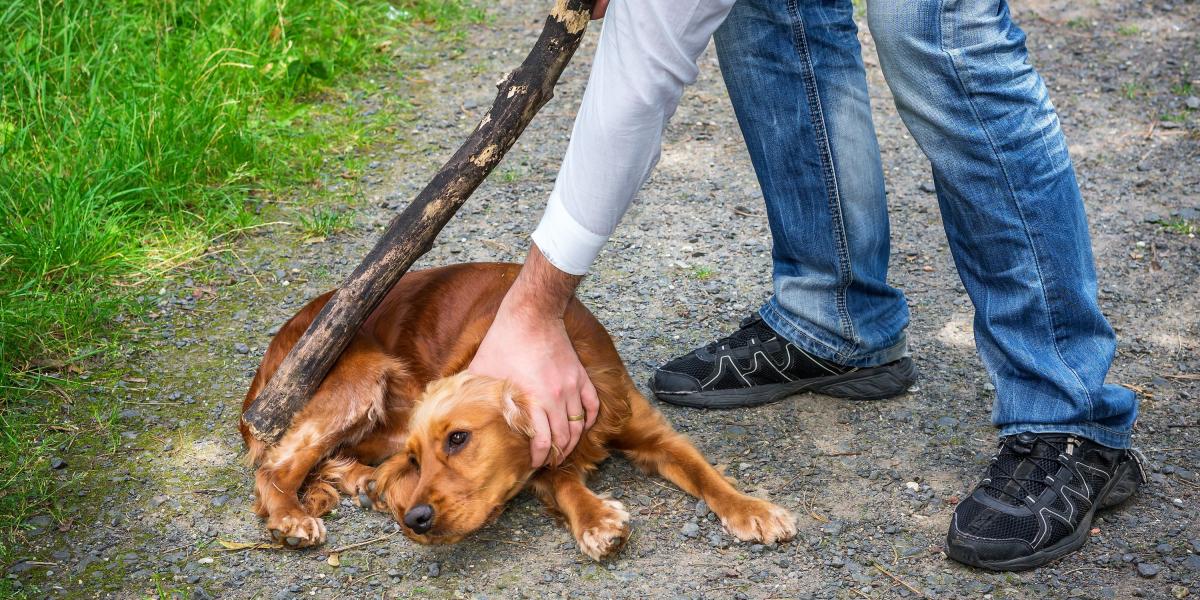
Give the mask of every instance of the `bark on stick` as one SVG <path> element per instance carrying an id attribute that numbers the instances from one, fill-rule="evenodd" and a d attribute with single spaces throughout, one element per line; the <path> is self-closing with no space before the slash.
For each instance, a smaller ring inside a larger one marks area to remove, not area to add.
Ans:
<path id="1" fill-rule="evenodd" d="M 438 233 L 508 151 L 541 107 L 552 98 L 555 84 L 580 43 L 589 20 L 592 0 L 557 0 L 536 43 L 522 64 L 498 82 L 499 92 L 492 106 L 470 136 L 403 212 L 395 217 L 379 241 L 332 297 L 293 348 L 243 417 L 255 437 L 271 445 L 284 434 L 292 418 L 307 402 L 360 326 L 415 261 L 429 249 Z"/>

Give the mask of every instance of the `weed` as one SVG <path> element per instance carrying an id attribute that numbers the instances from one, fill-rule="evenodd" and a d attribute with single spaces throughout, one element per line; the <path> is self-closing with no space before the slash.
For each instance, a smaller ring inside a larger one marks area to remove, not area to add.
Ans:
<path id="1" fill-rule="evenodd" d="M 500 176 L 500 180 L 506 183 L 513 183 L 521 180 L 525 174 L 525 170 L 522 168 L 516 167 L 518 168 L 506 168 L 501 171 L 499 175 Z"/>
<path id="2" fill-rule="evenodd" d="M 349 212 L 332 210 L 325 208 L 317 208 L 309 215 L 300 215 L 301 228 L 307 238 L 322 238 L 347 230 L 351 224 L 353 215 Z"/>
<path id="3" fill-rule="evenodd" d="M 1195 85 L 1190 81 L 1185 81 L 1171 87 L 1171 92 L 1176 95 L 1183 97 L 1192 96 L 1196 94 Z M 2 134 L 1 130 L 0 134 Z"/>
<path id="4" fill-rule="evenodd" d="M 1119 27 L 1117 31 L 1120 35 L 1129 37 L 1138 35 L 1141 31 L 1137 25 L 1133 24 L 1130 24 Z"/>
<path id="5" fill-rule="evenodd" d="M 1186 113 L 1165 113 L 1159 116 L 1159 121 L 1166 121 L 1180 123 L 1186 122 L 1187 118 Z"/>
<path id="6" fill-rule="evenodd" d="M 1186 219 L 1179 217 L 1173 217 L 1162 222 L 1164 230 L 1170 233 L 1182 235 L 1193 235 L 1200 232 L 1200 226 Z"/>
<path id="7" fill-rule="evenodd" d="M 702 281 L 710 279 L 716 272 L 712 268 L 705 266 L 699 266 L 694 269 L 692 273 L 693 278 Z"/>
<path id="8" fill-rule="evenodd" d="M 1066 24 L 1069 28 L 1079 30 L 1086 29 L 1090 28 L 1090 24 L 1085 18 L 1081 17 L 1076 17 L 1069 20 Z"/>
<path id="9" fill-rule="evenodd" d="M 1137 82 L 1127 82 L 1121 85 L 1122 95 L 1127 99 L 1132 100 L 1145 93 L 1145 87 L 1141 84 Z"/>

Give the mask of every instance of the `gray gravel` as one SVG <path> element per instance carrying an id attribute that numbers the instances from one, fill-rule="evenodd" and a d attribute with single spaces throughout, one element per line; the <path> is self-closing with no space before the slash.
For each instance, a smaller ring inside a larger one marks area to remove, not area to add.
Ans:
<path id="1" fill-rule="evenodd" d="M 1052 87 L 1088 204 L 1101 282 L 1101 303 L 1122 338 L 1111 380 L 1140 390 L 1143 410 L 1136 437 L 1154 465 L 1153 482 L 1124 509 L 1104 514 L 1083 551 L 1037 572 L 988 574 L 946 560 L 940 549 L 953 505 L 971 489 L 987 461 L 995 436 L 988 420 L 994 391 L 972 350 L 970 305 L 954 273 L 924 161 L 894 112 L 864 26 L 863 38 L 889 188 L 893 233 L 893 278 L 912 301 L 912 345 L 923 379 L 909 395 L 885 402 L 855 403 L 810 395 L 738 412 L 699 412 L 663 406 L 662 411 L 745 489 L 792 508 L 802 517 L 797 540 L 778 546 L 744 545 L 724 535 L 707 507 L 616 460 L 605 465 L 591 485 L 622 499 L 633 514 L 633 536 L 618 558 L 600 566 L 586 559 L 527 493 L 518 497 L 499 521 L 457 547 L 416 547 L 397 534 L 389 519 L 344 502 L 327 520 L 330 541 L 322 550 L 222 550 L 217 542 L 265 542 L 236 428 L 240 400 L 270 335 L 305 301 L 339 282 L 371 244 L 379 228 L 413 196 L 489 105 L 496 75 L 516 65 L 539 31 L 541 9 L 507 0 L 488 5 L 492 20 L 461 57 L 435 48 L 425 65 L 383 82 L 388 93 L 415 98 L 419 119 L 367 158 L 375 165 L 358 183 L 340 179 L 342 156 L 332 155 L 322 181 L 328 186 L 360 185 L 370 201 L 359 207 L 353 231 L 316 243 L 302 243 L 298 232 L 283 227 L 262 229 L 203 266 L 216 293 L 199 297 L 183 274 L 150 299 L 154 316 L 128 318 L 138 332 L 113 382 L 97 382 L 93 395 L 107 394 L 120 411 L 111 448 L 74 448 L 52 463 L 65 482 L 81 476 L 86 484 L 67 486 L 56 516 L 31 520 L 29 543 L 3 573 L 38 597 L 139 597 L 187 593 L 193 598 L 393 597 L 911 598 L 910 588 L 938 598 L 1177 598 L 1200 593 L 1199 445 L 1200 245 L 1183 231 L 1200 209 L 1200 115 L 1195 109 L 1200 4 L 1188 3 L 1021 1 L 1013 11 L 1030 36 L 1032 56 Z M 728 331 L 769 292 L 769 237 L 757 187 L 710 50 L 666 137 L 661 165 L 579 294 L 609 328 L 636 381 L 646 381 L 654 366 Z M 551 187 L 586 74 L 593 33 L 553 100 L 420 264 L 518 259 Z M 378 109 L 381 97 L 360 94 L 345 100 L 364 114 Z M 392 535 L 339 555 L 340 567 L 330 565 L 328 550 Z"/>

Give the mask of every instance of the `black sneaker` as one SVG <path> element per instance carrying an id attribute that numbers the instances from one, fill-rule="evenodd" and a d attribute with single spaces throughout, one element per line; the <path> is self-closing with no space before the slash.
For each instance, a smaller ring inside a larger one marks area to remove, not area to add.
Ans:
<path id="1" fill-rule="evenodd" d="M 912 360 L 908 357 L 877 367 L 864 368 L 843 366 L 813 356 L 781 337 L 756 314 L 743 320 L 740 329 L 730 336 L 671 361 L 658 369 L 650 382 L 650 388 L 660 400 L 673 404 L 701 408 L 733 408 L 759 405 L 777 401 L 794 394 L 809 391 L 839 397 L 861 400 L 883 399 L 904 393 L 916 380 L 917 372 Z"/>
<path id="2" fill-rule="evenodd" d="M 962 563 L 996 571 L 1016 571 L 1038 567 L 1080 549 L 1086 541 L 1093 517 L 1098 510 L 1116 505 L 1131 497 L 1147 479 L 1143 459 L 1137 450 L 1116 450 L 1067 434 L 1024 434 L 1003 438 L 986 476 L 969 496 L 955 508 L 948 534 L 946 552 L 949 557 Z"/>

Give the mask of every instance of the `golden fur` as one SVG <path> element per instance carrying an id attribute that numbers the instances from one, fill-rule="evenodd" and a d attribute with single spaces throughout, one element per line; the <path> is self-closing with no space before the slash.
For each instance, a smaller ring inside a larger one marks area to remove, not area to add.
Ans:
<path id="1" fill-rule="evenodd" d="M 324 514 L 337 504 L 340 493 L 348 494 L 364 505 L 391 512 L 400 523 L 413 506 L 428 505 L 433 515 L 429 530 L 419 533 L 406 524 L 403 533 L 419 543 L 454 543 L 493 520 L 513 496 L 529 485 L 550 510 L 562 517 L 584 553 L 598 560 L 620 549 L 629 534 L 629 515 L 618 501 L 597 496 L 585 486 L 585 479 L 612 450 L 619 450 L 645 471 L 663 476 L 694 496 L 703 498 L 734 537 L 768 543 L 790 539 L 796 532 L 794 515 L 768 502 L 739 493 L 644 399 L 630 379 L 606 331 L 576 299 L 571 301 L 564 319 L 569 336 L 597 391 L 600 406 L 596 422 L 558 468 L 531 469 L 527 399 L 508 382 L 464 373 L 520 267 L 506 264 L 466 264 L 410 273 L 403 278 L 370 317 L 277 445 L 266 447 L 241 426 L 251 463 L 256 467 L 256 510 L 274 537 L 298 548 L 325 541 Z M 276 334 L 243 402 L 245 411 L 329 297 L 328 293 L 310 302 Z"/>

